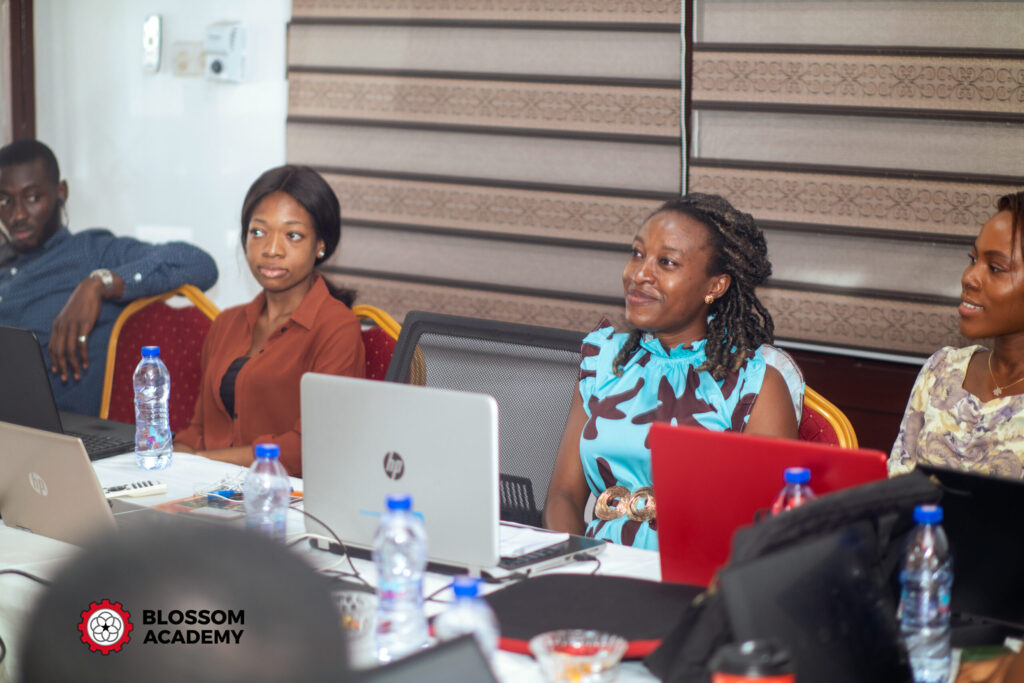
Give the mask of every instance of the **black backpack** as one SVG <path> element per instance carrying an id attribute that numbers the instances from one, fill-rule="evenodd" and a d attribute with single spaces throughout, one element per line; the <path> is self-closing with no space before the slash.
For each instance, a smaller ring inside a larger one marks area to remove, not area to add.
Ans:
<path id="1" fill-rule="evenodd" d="M 898 593 L 898 574 L 906 536 L 914 526 L 913 510 L 916 505 L 940 501 L 941 489 L 923 473 L 914 473 L 835 492 L 790 511 L 736 531 L 729 560 L 708 589 L 692 601 L 660 647 L 645 660 L 646 666 L 662 680 L 677 683 L 705 683 L 710 680 L 709 661 L 720 645 L 744 640 L 773 637 L 791 651 L 800 683 L 856 681 L 908 681 L 910 675 L 895 616 Z"/>

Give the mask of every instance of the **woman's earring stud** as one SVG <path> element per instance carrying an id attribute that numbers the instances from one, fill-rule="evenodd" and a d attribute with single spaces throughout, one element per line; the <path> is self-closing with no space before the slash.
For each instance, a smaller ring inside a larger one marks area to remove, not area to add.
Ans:
<path id="1" fill-rule="evenodd" d="M 711 305 L 714 301 L 714 296 L 710 294 L 708 294 L 704 297 L 704 301 L 707 305 Z"/>

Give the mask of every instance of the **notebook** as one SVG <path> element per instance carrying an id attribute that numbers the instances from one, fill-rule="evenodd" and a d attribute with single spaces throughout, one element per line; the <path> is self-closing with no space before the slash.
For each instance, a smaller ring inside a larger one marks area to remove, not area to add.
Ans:
<path id="1" fill-rule="evenodd" d="M 954 583 L 951 598 L 951 609 L 957 621 L 954 630 L 954 639 L 958 640 L 958 631 L 968 631 L 971 623 L 996 626 L 1019 634 L 1024 628 L 1024 549 L 1021 521 L 1024 517 L 1024 482 L 995 476 L 971 473 L 923 465 L 917 468 L 939 482 L 943 492 L 941 503 L 944 514 L 942 524 L 948 538 L 953 559 Z M 981 642 L 999 642 L 1000 638 L 982 633 Z M 967 645 L 973 639 L 965 632 L 962 639 Z"/>
<path id="2" fill-rule="evenodd" d="M 883 452 L 866 449 L 845 449 L 830 445 L 655 423 L 651 430 L 652 473 L 657 504 L 657 518 L 662 580 L 708 586 L 714 573 L 728 558 L 732 534 L 738 527 L 752 523 L 759 511 L 766 511 L 784 485 L 783 474 L 786 467 L 808 467 L 811 472 L 810 486 L 817 495 L 884 478 L 887 458 Z"/>
<path id="3" fill-rule="evenodd" d="M 423 519 L 428 539 L 428 558 L 432 563 L 472 570 L 501 567 L 499 511 L 498 408 L 493 396 L 419 386 L 307 373 L 301 382 L 304 509 L 323 522 L 347 544 L 363 550 L 371 548 L 387 493 L 411 493 L 415 513 Z M 573 536 L 557 544 L 514 560 L 509 570 L 532 570 L 601 551 L 603 542 Z M 319 524 L 307 519 L 306 530 L 319 534 L 325 533 Z"/>
<path id="4" fill-rule="evenodd" d="M 49 372 L 38 341 L 33 332 L 22 329 L 0 326 L 0 379 L 5 387 L 18 387 L 17 391 L 0 391 L 0 421 L 8 422 L 61 434 L 68 434 L 82 439 L 90 458 L 95 459 L 132 451 L 134 447 L 135 429 L 134 425 L 67 412 L 58 412 L 49 379 Z"/>

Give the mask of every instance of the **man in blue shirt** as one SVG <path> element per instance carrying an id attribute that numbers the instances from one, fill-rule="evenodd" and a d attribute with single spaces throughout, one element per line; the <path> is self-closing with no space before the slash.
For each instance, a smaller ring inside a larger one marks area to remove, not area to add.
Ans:
<path id="1" fill-rule="evenodd" d="M 0 149 L 0 221 L 7 233 L 7 244 L 0 234 L 0 324 L 32 330 L 37 335 L 52 372 L 50 379 L 60 409 L 94 416 L 99 413 L 107 347 L 112 327 L 123 307 L 133 299 L 154 295 L 189 283 L 206 290 L 217 281 L 216 262 L 200 248 L 181 242 L 153 245 L 97 228 L 71 233 L 66 224 L 67 181 L 61 180 L 56 158 L 47 146 L 35 140 L 18 140 Z"/>

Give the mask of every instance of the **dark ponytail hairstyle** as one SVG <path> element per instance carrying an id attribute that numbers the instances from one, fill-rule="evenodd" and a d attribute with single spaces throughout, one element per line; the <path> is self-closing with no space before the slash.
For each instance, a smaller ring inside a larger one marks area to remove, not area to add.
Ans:
<path id="1" fill-rule="evenodd" d="M 998 212 L 1008 211 L 1011 215 L 1012 223 L 1012 232 L 1014 243 L 1021 243 L 1021 255 L 1024 256 L 1024 238 L 1021 237 L 1024 232 L 1024 191 L 1002 195 L 997 201 L 996 206 Z"/>
<path id="2" fill-rule="evenodd" d="M 723 296 L 712 304 L 710 310 L 713 316 L 708 323 L 705 348 L 706 360 L 697 371 L 707 371 L 717 380 L 722 380 L 728 372 L 740 370 L 749 352 L 774 339 L 774 326 L 770 313 L 756 296 L 755 289 L 772 274 L 764 237 L 751 215 L 737 210 L 725 199 L 717 195 L 693 193 L 666 202 L 649 216 L 645 222 L 659 213 L 669 211 L 687 215 L 705 226 L 708 232 L 710 257 L 707 266 L 707 275 L 728 274 L 732 282 Z M 633 329 L 622 350 L 613 362 L 614 372 L 621 377 L 622 368 L 639 347 L 642 330 Z"/>
<path id="3" fill-rule="evenodd" d="M 315 258 L 317 267 L 332 255 L 338 246 L 341 234 L 341 216 L 339 200 L 332 189 L 320 174 L 308 166 L 293 165 L 289 164 L 266 170 L 250 187 L 244 200 L 241 215 L 241 240 L 244 249 L 252 214 L 263 199 L 276 192 L 284 192 L 297 201 L 312 217 L 317 238 L 324 242 L 324 256 Z M 357 293 L 353 290 L 337 288 L 325 279 L 325 283 L 332 296 L 351 307 Z"/>

